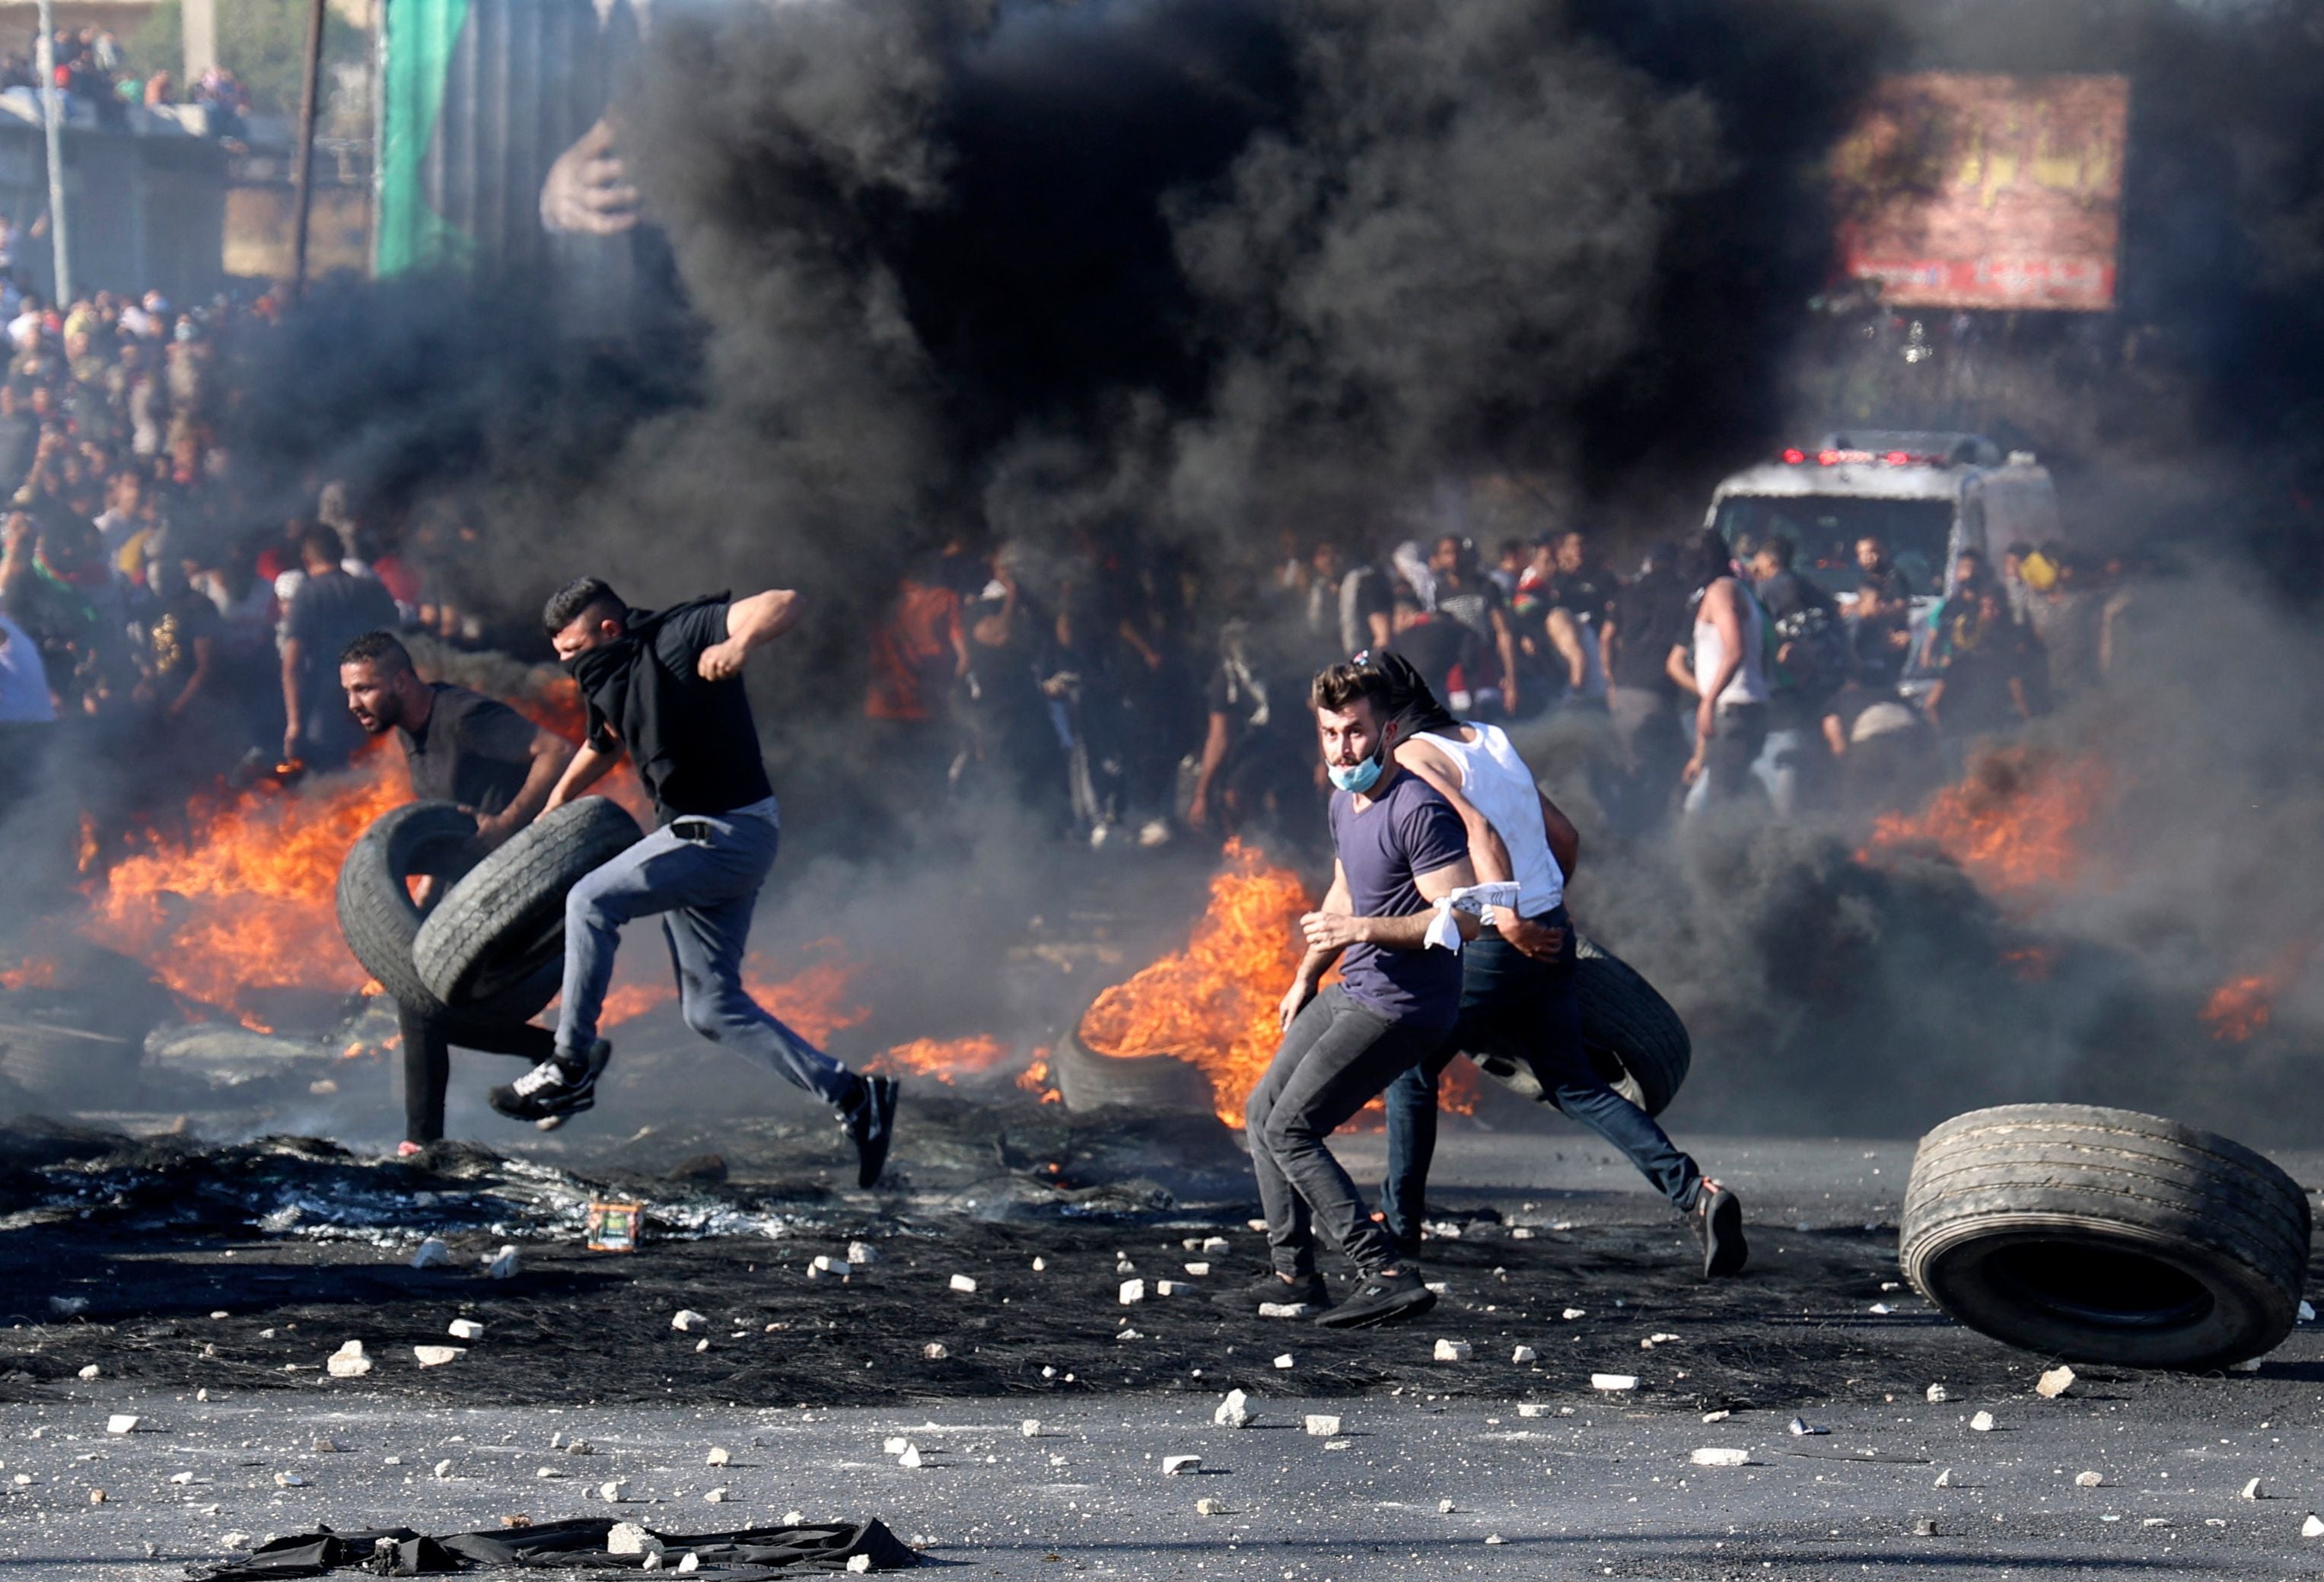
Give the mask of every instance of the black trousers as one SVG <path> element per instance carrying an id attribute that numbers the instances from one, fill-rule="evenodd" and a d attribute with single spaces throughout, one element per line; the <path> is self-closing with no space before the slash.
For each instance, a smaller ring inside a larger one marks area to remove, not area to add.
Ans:
<path id="1" fill-rule="evenodd" d="M 462 1047 L 486 1053 L 516 1056 L 533 1065 L 550 1059 L 556 1051 L 551 1030 L 526 1023 L 447 1026 L 399 1005 L 407 1140 L 424 1145 L 443 1138 L 451 1042 L 456 1039 Z"/>

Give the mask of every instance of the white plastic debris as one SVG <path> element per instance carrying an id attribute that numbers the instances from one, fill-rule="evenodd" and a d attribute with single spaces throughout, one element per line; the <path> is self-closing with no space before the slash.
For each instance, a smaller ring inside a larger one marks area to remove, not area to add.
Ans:
<path id="1" fill-rule="evenodd" d="M 716 1467 L 724 1467 L 731 1464 L 731 1453 L 723 1447 L 714 1447 L 706 1455 L 706 1465 Z"/>
<path id="2" fill-rule="evenodd" d="M 2264 1498 L 2262 1479 L 2255 1477 L 2248 1481 L 2241 1490 L 2239 1497 L 2248 1501 L 2256 1501 Z"/>
<path id="3" fill-rule="evenodd" d="M 1338 1436 L 1342 1430 L 1342 1419 L 1337 1415 L 1308 1414 L 1304 1419 L 1305 1432 L 1310 1437 L 1331 1438 Z"/>
<path id="4" fill-rule="evenodd" d="M 1296 1366 L 1293 1354 L 1280 1354 L 1273 1359 L 1272 1366 L 1277 1370 L 1289 1370 Z"/>
<path id="5" fill-rule="evenodd" d="M 1708 1467 L 1735 1467 L 1746 1465 L 1748 1459 L 1748 1451 L 1739 1449 L 1720 1448 L 1701 1448 L 1691 1451 L 1690 1459 L 1692 1465 Z"/>
<path id="6" fill-rule="evenodd" d="M 942 1342 L 929 1342 L 923 1346 L 922 1352 L 925 1360 L 945 1360 L 949 1356 L 948 1347 Z"/>
<path id="7" fill-rule="evenodd" d="M 974 1278 L 961 1274 L 953 1274 L 949 1281 L 949 1289 L 954 1292 L 966 1293 L 974 1293 L 978 1288 L 978 1283 Z"/>
<path id="8" fill-rule="evenodd" d="M 1214 1425 L 1235 1429 L 1248 1428 L 1256 1416 L 1250 1409 L 1250 1398 L 1244 1391 L 1238 1389 L 1229 1392 L 1213 1412 Z"/>
<path id="9" fill-rule="evenodd" d="M 345 1341 L 339 1349 L 326 1359 L 326 1371 L 332 1377 L 355 1377 L 366 1375 L 373 1369 L 373 1361 L 366 1354 L 363 1342 L 357 1339 Z"/>
<path id="10" fill-rule="evenodd" d="M 850 1242 L 846 1250 L 846 1262 L 852 1266 L 868 1266 L 877 1263 L 880 1259 L 879 1250 L 870 1243 L 859 1240 Z"/>
<path id="11" fill-rule="evenodd" d="M 2078 1487 L 2088 1488 L 2096 1488 L 2101 1486 L 2104 1481 L 2102 1474 L 2094 1470 L 2086 1470 L 2077 1475 L 2074 1481 Z"/>
<path id="12" fill-rule="evenodd" d="M 447 1332 L 452 1338 L 466 1341 L 480 1339 L 484 1332 L 484 1326 L 479 1321 L 465 1319 L 454 1319 L 447 1327 Z"/>
<path id="13" fill-rule="evenodd" d="M 486 1277 L 501 1280 L 514 1278 L 521 1271 L 521 1255 L 517 1246 L 504 1244 L 485 1265 Z"/>
<path id="14" fill-rule="evenodd" d="M 95 1364 L 89 1364 L 78 1370 L 77 1377 L 84 1381 L 94 1380 L 101 1376 L 101 1367 Z"/>
<path id="15" fill-rule="evenodd" d="M 418 1345 L 413 1347 L 414 1354 L 420 1366 L 424 1368 L 445 1366 L 466 1355 L 466 1348 L 441 1345 Z"/>
<path id="16" fill-rule="evenodd" d="M 420 1243 L 411 1258 L 410 1266 L 415 1269 L 426 1269 L 449 1266 L 453 1257 L 448 1245 L 440 1237 L 428 1237 Z"/>
<path id="17" fill-rule="evenodd" d="M 1198 1471 L 1203 1464 L 1200 1455 L 1182 1455 L 1166 1456 L 1163 1459 L 1161 1470 L 1164 1476 L 1176 1476 Z"/>
<path id="18" fill-rule="evenodd" d="M 1147 1295 L 1147 1286 L 1144 1279 L 1130 1279 L 1121 1283 L 1118 1291 L 1119 1301 L 1121 1305 L 1134 1305 L 1143 1301 Z"/>
<path id="19" fill-rule="evenodd" d="M 106 1430 L 108 1434 L 125 1435 L 134 1431 L 142 1421 L 136 1414 L 114 1414 L 107 1417 Z"/>
<path id="20" fill-rule="evenodd" d="M 1313 1313 L 1312 1305 L 1303 1302 L 1260 1302 L 1257 1313 L 1261 1319 L 1287 1320 L 1305 1319 Z"/>
<path id="21" fill-rule="evenodd" d="M 2041 1374 L 2036 1385 L 2036 1393 L 2045 1399 L 2055 1399 L 2070 1391 L 2075 1383 L 2077 1376 L 2071 1367 L 2061 1366 Z"/>
<path id="22" fill-rule="evenodd" d="M 684 1333 L 707 1325 L 709 1321 L 706 1315 L 690 1309 L 682 1309 L 671 1317 L 671 1329 Z"/>
<path id="23" fill-rule="evenodd" d="M 1941 1404 L 1949 1401 L 1949 1392 L 1943 1384 L 1931 1384 L 1924 1393 L 1926 1401 L 1932 1404 Z"/>
<path id="24" fill-rule="evenodd" d="M 1603 1373 L 1593 1373 L 1591 1377 L 1591 1388 L 1613 1393 L 1636 1390 L 1639 1382 L 1637 1375 Z"/>
<path id="25" fill-rule="evenodd" d="M 1534 1347 L 1523 1345 L 1514 1346 L 1511 1358 L 1512 1364 L 1520 1365 L 1532 1363 L 1537 1361 L 1537 1352 Z"/>
<path id="26" fill-rule="evenodd" d="M 1464 1362 L 1470 1359 L 1473 1348 L 1470 1342 L 1441 1338 L 1435 1342 L 1432 1360 L 1442 1362 Z"/>
<path id="27" fill-rule="evenodd" d="M 1992 1431 L 1996 1425 L 1995 1420 L 1990 1412 L 1986 1411 L 1980 1411 L 1972 1417 L 1969 1426 L 1973 1431 L 1983 1432 Z"/>
<path id="28" fill-rule="evenodd" d="M 1823 1428 L 1809 1424 L 1803 1417 L 1795 1416 L 1787 1426 L 1787 1430 L 1793 1437 L 1809 1437 L 1827 1434 L 1829 1430 Z"/>
<path id="29" fill-rule="evenodd" d="M 273 1480 L 278 1486 L 290 1488 L 308 1486 L 309 1482 L 300 1475 L 294 1472 L 279 1472 L 274 1474 Z"/>

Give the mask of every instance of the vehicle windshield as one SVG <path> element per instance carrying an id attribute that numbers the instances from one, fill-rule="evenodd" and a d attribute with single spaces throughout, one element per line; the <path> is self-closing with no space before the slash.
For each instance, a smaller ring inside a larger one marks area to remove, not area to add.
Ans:
<path id="1" fill-rule="evenodd" d="M 1731 548 L 1740 538 L 1757 543 L 1775 535 L 1789 538 L 1795 544 L 1795 567 L 1830 593 L 1852 593 L 1860 583 L 1854 546 L 1863 535 L 1877 536 L 1915 593 L 1931 594 L 1942 590 L 1955 507 L 1952 501 L 1827 495 L 1791 496 L 1730 495 L 1720 502 L 1714 525 Z"/>

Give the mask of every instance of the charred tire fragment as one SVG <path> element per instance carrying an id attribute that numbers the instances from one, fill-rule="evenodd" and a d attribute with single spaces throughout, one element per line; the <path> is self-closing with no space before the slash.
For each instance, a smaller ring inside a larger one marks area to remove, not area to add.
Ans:
<path id="1" fill-rule="evenodd" d="M 1049 1059 L 1050 1076 L 1067 1110 L 1085 1112 L 1113 1105 L 1162 1112 L 1209 1113 L 1213 1102 L 1210 1081 L 1194 1064 L 1169 1055 L 1111 1056 L 1093 1050 L 1081 1040 L 1077 1027 L 1068 1029 L 1056 1042 Z"/>
<path id="2" fill-rule="evenodd" d="M 417 930 L 411 957 L 421 983 L 442 1002 L 457 1008 L 493 1000 L 515 985 L 530 983 L 548 974 L 551 994 L 560 975 L 567 895 L 578 880 L 643 838 L 634 819 L 615 803 L 595 796 L 570 803 L 542 817 L 484 858 L 450 891 Z"/>
<path id="3" fill-rule="evenodd" d="M 2310 1246 L 2310 1212 L 2302 1189 L 2264 1156 L 2230 1140 L 2166 1119 L 2118 1109 L 2070 1105 L 2016 1105 L 1971 1111 L 1938 1126 L 1918 1145 L 1900 1225 L 1900 1264 L 1912 1284 L 1960 1322 L 2001 1341 L 2049 1356 L 2136 1366 L 2200 1368 L 2256 1357 L 2279 1345 L 2295 1323 Z"/>
<path id="4" fill-rule="evenodd" d="M 488 1003 L 456 1014 L 424 985 L 413 963 L 413 944 L 424 915 L 406 888 L 410 877 L 428 874 L 448 885 L 470 868 L 475 825 L 473 816 L 448 802 L 418 802 L 393 808 L 373 823 L 343 860 L 337 888 L 337 911 L 345 941 L 355 957 L 399 1006 L 454 1026 L 463 1019 L 525 1020 L 541 1009 L 557 990 L 558 980 L 553 974 L 521 983 Z"/>
<path id="5" fill-rule="evenodd" d="M 134 1096 L 144 1052 L 141 1040 L 32 1022 L 0 1020 L 0 1072 L 30 1097 L 74 1104 L 120 1105 Z"/>

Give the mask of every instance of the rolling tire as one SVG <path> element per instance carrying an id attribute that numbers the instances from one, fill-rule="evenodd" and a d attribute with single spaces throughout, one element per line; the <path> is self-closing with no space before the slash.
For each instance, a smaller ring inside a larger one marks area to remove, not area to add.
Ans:
<path id="1" fill-rule="evenodd" d="M 1635 969 L 1586 936 L 1576 934 L 1576 972 L 1584 1046 L 1595 1068 L 1614 1090 L 1652 1116 L 1661 1114 L 1674 1099 L 1691 1070 L 1692 1041 L 1683 1020 L 1667 1000 Z"/>
<path id="2" fill-rule="evenodd" d="M 135 1093 L 143 1056 L 143 1041 L 115 1035 L 82 1031 L 54 1025 L 11 1020 L 0 1023 L 0 1072 L 31 1098 L 78 1107 L 121 1106 Z"/>
<path id="3" fill-rule="evenodd" d="M 393 808 L 373 823 L 343 860 L 337 887 L 337 908 L 343 936 L 352 954 L 399 1006 L 456 1029 L 463 1020 L 526 1020 L 544 1007 L 559 985 L 556 974 L 523 982 L 487 1004 L 456 1012 L 424 985 L 413 963 L 413 945 L 424 915 L 409 893 L 407 879 L 429 874 L 446 881 L 456 879 L 471 866 L 475 817 L 448 802 L 419 802 Z"/>
<path id="4" fill-rule="evenodd" d="M 516 985 L 532 983 L 547 972 L 553 993 L 560 975 L 567 895 L 579 879 L 643 838 L 628 811 L 602 797 L 585 797 L 545 815 L 486 856 L 458 881 L 420 926 L 411 945 L 412 964 L 424 988 L 455 1010 L 495 1000 Z"/>
<path id="5" fill-rule="evenodd" d="M 1077 1027 L 1066 1031 L 1057 1041 L 1049 1057 L 1049 1076 L 1067 1109 L 1084 1113 L 1107 1107 L 1124 1107 L 1153 1111 L 1210 1114 L 1214 1105 L 1212 1086 L 1204 1073 L 1194 1064 L 1169 1055 L 1111 1056 L 1093 1051 L 1081 1040 Z"/>
<path id="6" fill-rule="evenodd" d="M 2270 1161 L 2237 1143 L 2176 1122 L 2125 1110 L 2071 1105 L 2012 1105 L 1974 1111 L 1942 1123 L 1919 1144 L 1900 1221 L 1899 1261 L 1909 1282 L 1957 1320 L 2000 1341 L 2048 1356 L 2143 1367 L 2203 1368 L 2259 1356 L 2278 1346 L 2295 1324 L 2310 1247 L 2310 1211 L 2302 1189 Z"/>

